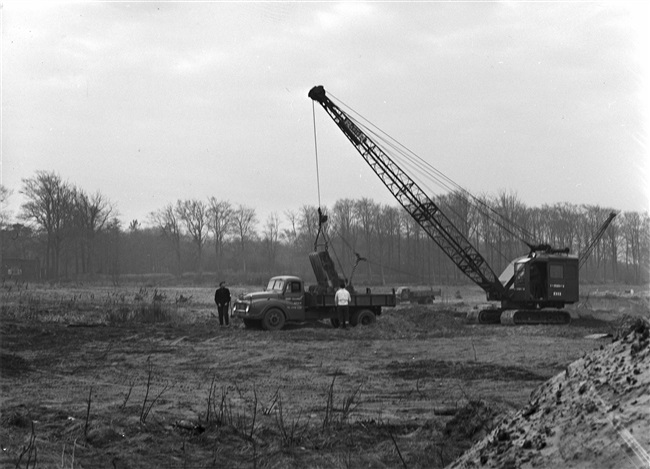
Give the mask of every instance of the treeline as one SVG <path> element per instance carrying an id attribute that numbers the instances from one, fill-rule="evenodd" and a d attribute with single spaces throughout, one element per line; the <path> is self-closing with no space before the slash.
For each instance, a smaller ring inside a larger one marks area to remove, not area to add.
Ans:
<path id="1" fill-rule="evenodd" d="M 318 207 L 307 205 L 259 220 L 255 208 L 213 197 L 203 200 L 177 200 L 148 215 L 144 221 L 134 220 L 124 227 L 117 217 L 116 207 L 101 193 L 90 194 L 63 180 L 55 173 L 42 171 L 23 181 L 21 192 L 27 200 L 22 206 L 16 223 L 10 223 L 3 213 L 2 240 L 2 258 L 40 259 L 44 278 L 56 280 L 107 277 L 117 284 L 132 276 L 168 276 L 210 282 L 222 277 L 234 282 L 263 282 L 269 275 L 291 273 L 313 279 L 307 254 L 326 243 L 341 273 L 359 285 L 377 285 L 420 284 L 439 285 L 469 282 L 455 265 L 425 233 L 402 207 L 375 203 L 370 199 L 340 199 L 332 207 L 321 207 L 328 220 L 320 233 Z M 503 192 L 495 196 L 484 196 L 474 200 L 459 192 L 437 197 L 436 202 L 453 224 L 480 252 L 498 275 L 513 258 L 527 254 L 528 248 L 524 241 L 569 249 L 572 254 L 582 254 L 612 209 L 596 206 L 562 203 L 529 208 L 512 193 Z M 625 212 L 618 214 L 592 252 L 581 272 L 581 282 L 643 284 L 648 283 L 650 260 L 650 218 L 648 213 Z M 2 189 L 3 199 L 9 191 Z"/>

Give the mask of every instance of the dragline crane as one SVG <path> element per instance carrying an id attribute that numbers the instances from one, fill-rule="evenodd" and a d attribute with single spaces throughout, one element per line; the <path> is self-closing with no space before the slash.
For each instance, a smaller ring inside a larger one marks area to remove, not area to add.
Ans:
<path id="1" fill-rule="evenodd" d="M 404 171 L 353 119 L 328 97 L 323 86 L 314 86 L 307 95 L 314 101 L 319 103 L 399 203 L 462 272 L 486 292 L 487 300 L 501 304 L 481 311 L 474 318 L 482 323 L 502 322 L 508 324 L 535 324 L 539 323 L 564 324 L 570 321 L 570 314 L 562 308 L 566 305 L 579 301 L 579 271 L 581 264 L 616 215 L 612 213 L 594 237 L 582 258 L 570 254 L 568 249 L 555 249 L 547 244 L 528 244 L 530 251 L 528 255 L 514 259 L 501 275 L 497 275 L 481 254 L 436 203 L 409 174 Z"/>

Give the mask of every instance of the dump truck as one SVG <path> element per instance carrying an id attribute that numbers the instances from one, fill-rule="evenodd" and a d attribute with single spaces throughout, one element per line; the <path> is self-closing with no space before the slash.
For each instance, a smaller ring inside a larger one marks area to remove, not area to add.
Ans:
<path id="1" fill-rule="evenodd" d="M 261 328 L 267 330 L 280 330 L 288 323 L 293 322 L 321 321 L 329 319 L 333 327 L 338 327 L 339 323 L 334 300 L 335 293 L 316 293 L 305 287 L 305 283 L 300 277 L 289 275 L 271 277 L 265 290 L 244 295 L 241 299 L 236 300 L 233 309 L 235 317 L 241 318 L 247 328 Z M 351 292 L 352 301 L 350 305 L 350 322 L 352 326 L 372 324 L 381 313 L 383 307 L 394 307 L 396 303 L 395 293 L 379 294 L 366 291 L 362 293 Z"/>
<path id="2" fill-rule="evenodd" d="M 246 294 L 234 303 L 233 316 L 242 319 L 246 328 L 261 328 L 269 331 L 280 330 L 288 323 L 329 320 L 333 327 L 340 327 L 334 299 L 340 280 L 333 267 L 333 263 L 327 251 L 309 253 L 309 257 L 318 281 L 317 285 L 306 286 L 304 281 L 300 277 L 291 275 L 281 275 L 270 278 L 265 290 Z M 382 308 L 396 306 L 396 297 L 394 289 L 389 293 L 373 293 L 369 288 L 359 293 L 349 283 L 346 288 L 350 291 L 352 300 L 349 306 L 350 322 L 352 326 L 373 324 L 382 312 Z"/>

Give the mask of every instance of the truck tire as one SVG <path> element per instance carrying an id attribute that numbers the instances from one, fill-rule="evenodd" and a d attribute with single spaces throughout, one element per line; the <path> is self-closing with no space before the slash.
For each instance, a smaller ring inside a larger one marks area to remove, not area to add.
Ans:
<path id="1" fill-rule="evenodd" d="M 272 331 L 279 330 L 283 328 L 285 323 L 285 319 L 284 315 L 282 311 L 276 308 L 270 308 L 265 314 L 262 320 L 262 325 L 264 329 L 268 331 Z"/>
<path id="2" fill-rule="evenodd" d="M 363 310 L 356 312 L 352 314 L 351 323 L 354 326 L 361 325 L 365 326 L 373 324 L 376 320 L 376 316 L 372 311 L 367 309 L 363 309 Z"/>

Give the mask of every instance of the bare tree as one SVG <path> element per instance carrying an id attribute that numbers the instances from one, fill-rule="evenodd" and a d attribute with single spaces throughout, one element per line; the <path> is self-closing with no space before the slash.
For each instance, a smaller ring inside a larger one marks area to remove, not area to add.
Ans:
<path id="1" fill-rule="evenodd" d="M 155 212 L 150 215 L 153 222 L 160 231 L 165 239 L 167 239 L 173 248 L 176 260 L 176 264 L 175 271 L 176 275 L 180 275 L 181 271 L 181 232 L 180 221 L 172 204 L 169 204 L 163 208 Z"/>
<path id="2" fill-rule="evenodd" d="M 279 245 L 280 223 L 277 213 L 271 213 L 267 218 L 264 229 L 263 236 L 263 244 L 267 259 L 267 266 L 270 273 L 274 272 Z"/>
<path id="3" fill-rule="evenodd" d="M 60 176 L 52 172 L 37 171 L 36 176 L 23 180 L 23 188 L 21 192 L 28 200 L 22 206 L 21 218 L 35 222 L 46 234 L 47 238 L 46 251 L 46 270 L 48 278 L 58 278 L 61 250 L 65 238 L 66 230 L 69 229 L 72 217 L 74 194 L 73 186 L 62 180 Z"/>
<path id="4" fill-rule="evenodd" d="M 352 258 L 353 254 L 356 249 L 358 225 L 355 215 L 355 201 L 352 199 L 340 199 L 335 202 L 330 219 L 330 228 L 337 233 L 342 242 L 340 253 L 345 252 L 348 258 Z"/>
<path id="5" fill-rule="evenodd" d="M 535 241 L 547 243 L 557 248 L 566 248 L 575 249 L 575 252 L 579 252 L 581 240 L 577 232 L 579 215 L 577 208 L 573 205 L 566 203 L 558 203 L 550 207 L 545 205 L 545 214 L 544 219 L 540 221 L 546 226 L 544 233 L 545 237 Z"/>
<path id="6" fill-rule="evenodd" d="M 9 221 L 11 214 L 7 206 L 9 197 L 12 195 L 12 191 L 5 186 L 0 183 L 0 229 L 4 227 Z"/>
<path id="7" fill-rule="evenodd" d="M 594 235 L 598 230 L 603 221 L 611 211 L 598 206 L 590 205 L 582 205 L 581 210 L 581 219 L 582 236 L 585 244 L 590 242 Z M 601 273 L 603 275 L 602 280 L 605 280 L 605 276 L 607 260 L 606 256 L 607 252 L 603 249 L 603 239 L 600 239 L 596 244 L 591 254 L 582 267 L 582 271 L 584 279 L 598 280 Z M 601 271 L 601 265 L 603 265 L 602 272 Z"/>
<path id="8" fill-rule="evenodd" d="M 354 214 L 358 224 L 359 228 L 362 233 L 365 244 L 365 257 L 374 252 L 373 237 L 377 229 L 376 223 L 378 215 L 380 212 L 380 206 L 368 198 L 363 198 L 355 202 L 354 207 Z M 371 270 L 371 262 L 365 262 L 367 281 L 370 282 L 372 273 Z"/>
<path id="9" fill-rule="evenodd" d="M 233 209 L 229 201 L 219 201 L 214 197 L 210 197 L 208 202 L 209 204 L 209 223 L 210 229 L 213 234 L 215 243 L 215 252 L 217 264 L 217 272 L 222 262 L 225 242 L 228 235 L 232 232 L 233 226 Z"/>
<path id="10" fill-rule="evenodd" d="M 480 239 L 483 243 L 482 252 L 486 259 L 490 265 L 495 265 L 496 250 L 494 249 L 495 241 L 497 237 L 496 230 L 496 226 L 492 219 L 491 202 L 489 196 L 484 194 L 479 199 L 482 209 L 478 211 L 480 214 L 477 221 L 479 234 L 477 236 L 478 240 L 476 245 L 477 249 L 481 250 Z"/>
<path id="11" fill-rule="evenodd" d="M 625 212 L 622 217 L 621 222 L 621 228 L 623 235 L 625 264 L 627 276 L 626 280 L 637 284 L 641 283 L 643 276 L 642 269 L 648 269 L 650 266 L 650 217 L 647 213 L 629 212 Z"/>
<path id="12" fill-rule="evenodd" d="M 498 222 L 499 227 L 498 236 L 499 251 L 503 257 L 503 262 L 498 266 L 497 271 L 503 269 L 508 262 L 517 255 L 522 254 L 523 243 L 521 238 L 527 222 L 526 215 L 526 206 L 518 199 L 516 192 L 501 190 L 495 201 L 495 210 L 502 217 Z"/>
<path id="13" fill-rule="evenodd" d="M 378 256 L 381 262 L 379 263 L 382 285 L 386 284 L 385 272 L 384 267 L 393 261 L 395 248 L 395 242 L 399 240 L 399 231 L 400 227 L 399 220 L 399 210 L 395 207 L 387 205 L 382 205 L 376 216 L 376 225 L 378 248 Z"/>
<path id="14" fill-rule="evenodd" d="M 108 243 L 106 247 L 108 263 L 108 271 L 111 277 L 113 284 L 117 286 L 120 282 L 121 268 L 121 222 L 115 217 L 108 222 L 106 229 L 106 232 L 108 236 Z"/>
<path id="15" fill-rule="evenodd" d="M 288 223 L 288 228 L 283 228 L 280 234 L 280 240 L 287 248 L 287 255 L 282 257 L 287 263 L 288 270 L 292 272 L 298 272 L 304 264 L 304 255 L 309 249 L 309 248 L 304 252 L 301 248 L 300 215 L 298 212 L 291 210 L 286 210 L 284 214 Z"/>
<path id="16" fill-rule="evenodd" d="M 104 229 L 113 212 L 113 207 L 106 197 L 99 192 L 89 196 L 81 190 L 75 191 L 74 206 L 74 216 L 76 224 L 79 230 L 80 240 L 81 262 L 82 272 L 87 273 L 92 273 L 94 253 L 94 245 L 97 234 Z"/>
<path id="17" fill-rule="evenodd" d="M 175 209 L 178 217 L 185 225 L 187 231 L 191 237 L 196 249 L 196 265 L 200 276 L 203 271 L 202 259 L 203 255 L 203 248 L 207 237 L 209 226 L 209 208 L 204 202 L 193 199 L 192 200 L 178 201 Z"/>
<path id="18" fill-rule="evenodd" d="M 249 240 L 253 236 L 255 227 L 257 223 L 257 217 L 254 209 L 243 205 L 238 205 L 233 214 L 233 220 L 241 258 L 244 274 L 247 274 L 246 249 L 246 245 Z"/>
<path id="19" fill-rule="evenodd" d="M 289 223 L 290 227 L 282 230 L 280 237 L 287 242 L 290 247 L 295 247 L 297 241 L 298 235 L 298 214 L 292 210 L 288 210 L 284 212 L 284 213 Z"/>
<path id="20" fill-rule="evenodd" d="M 298 238 L 301 250 L 306 253 L 311 251 L 316 240 L 317 231 L 319 226 L 318 213 L 317 207 L 308 205 L 303 205 L 300 209 L 300 213 L 298 217 Z M 325 214 L 328 210 L 324 210 Z"/>
<path id="21" fill-rule="evenodd" d="M 411 240 L 413 236 L 413 232 L 417 223 L 415 221 L 406 210 L 402 210 L 399 212 L 400 216 L 400 238 L 403 238 L 403 242 L 400 242 L 400 249 L 398 253 L 398 269 L 401 271 L 411 270 L 412 266 L 410 264 Z"/>

